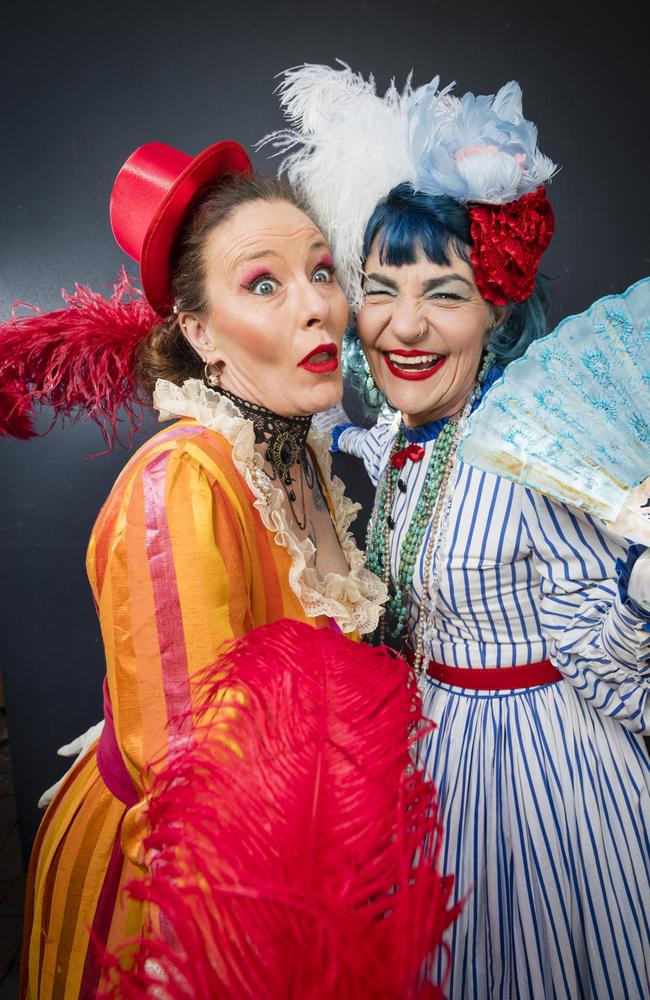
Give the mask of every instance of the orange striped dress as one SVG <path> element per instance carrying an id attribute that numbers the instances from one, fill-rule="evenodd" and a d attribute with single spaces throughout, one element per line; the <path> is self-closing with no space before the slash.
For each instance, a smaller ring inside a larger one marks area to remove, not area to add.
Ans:
<path id="1" fill-rule="evenodd" d="M 97 520 L 88 549 L 87 566 L 102 629 L 106 657 L 107 685 L 119 762 L 130 791 L 123 801 L 110 791 L 98 766 L 95 747 L 74 766 L 46 813 L 33 848 L 28 880 L 21 995 L 32 1000 L 65 1000 L 96 997 L 101 975 L 91 936 L 109 947 L 142 930 L 142 906 L 121 892 L 123 884 L 141 872 L 146 800 L 144 769 L 180 737 L 168 721 L 191 705 L 191 677 L 214 659 L 222 643 L 260 624 L 288 617 L 320 626 L 333 619 L 349 634 L 368 632 L 376 626 L 384 586 L 367 570 L 347 528 L 356 508 L 343 497 L 341 483 L 330 476 L 326 440 L 311 430 L 309 444 L 319 466 L 350 575 L 319 580 L 310 564 L 313 547 L 292 534 L 281 504 L 282 494 L 263 473 L 253 447 L 253 427 L 229 401 L 192 380 L 181 388 L 159 381 L 155 400 L 163 418 L 178 416 L 182 419 L 147 442 L 130 461 L 118 479 Z"/>

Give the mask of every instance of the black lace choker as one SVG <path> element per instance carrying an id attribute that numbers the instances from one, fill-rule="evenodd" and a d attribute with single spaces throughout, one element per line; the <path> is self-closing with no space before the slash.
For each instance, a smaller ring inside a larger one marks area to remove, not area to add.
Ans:
<path id="1" fill-rule="evenodd" d="M 308 487 L 313 487 L 313 471 L 307 455 L 307 439 L 312 420 L 312 416 L 301 416 L 289 417 L 280 415 L 259 405 L 247 401 L 219 387 L 218 392 L 230 400 L 242 413 L 245 418 L 251 420 L 253 424 L 256 443 L 266 445 L 266 459 L 282 483 L 292 507 L 297 498 L 293 487 L 295 481 L 291 474 L 291 469 L 296 466 L 300 467 L 300 481 L 303 512 L 304 518 L 304 490 L 305 480 Z M 297 517 L 298 523 L 303 520 Z"/>

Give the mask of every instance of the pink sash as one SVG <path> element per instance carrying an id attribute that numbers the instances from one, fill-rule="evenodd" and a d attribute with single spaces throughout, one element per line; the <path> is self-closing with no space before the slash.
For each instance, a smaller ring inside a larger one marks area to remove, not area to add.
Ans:
<path id="1" fill-rule="evenodd" d="M 138 796 L 125 764 L 117 743 L 114 725 L 112 709 L 106 677 L 103 686 L 103 703 L 105 724 L 97 748 L 97 763 L 100 774 L 104 782 L 113 795 L 128 807 L 135 805 L 138 801 Z"/>

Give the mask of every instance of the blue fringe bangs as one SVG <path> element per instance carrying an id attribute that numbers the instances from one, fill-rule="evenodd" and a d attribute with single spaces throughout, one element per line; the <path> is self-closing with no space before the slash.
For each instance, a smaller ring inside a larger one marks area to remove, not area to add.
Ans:
<path id="1" fill-rule="evenodd" d="M 455 200 L 447 196 L 431 196 L 414 192 L 410 184 L 405 183 L 398 186 L 391 191 L 385 200 L 377 205 L 366 227 L 363 245 L 363 256 L 366 260 L 375 238 L 379 237 L 378 251 L 381 263 L 396 266 L 414 263 L 419 248 L 431 262 L 441 265 L 448 265 L 450 248 L 465 261 L 470 263 L 470 221 L 466 209 Z"/>

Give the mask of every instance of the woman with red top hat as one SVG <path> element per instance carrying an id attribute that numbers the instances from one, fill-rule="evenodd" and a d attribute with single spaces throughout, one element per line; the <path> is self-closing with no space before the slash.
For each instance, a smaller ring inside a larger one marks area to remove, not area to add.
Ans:
<path id="1" fill-rule="evenodd" d="M 33 850 L 28 879 L 22 994 L 30 999 L 95 997 L 100 986 L 100 952 L 143 929 L 143 903 L 120 890 L 145 864 L 143 840 L 147 832 L 147 791 L 152 774 L 185 745 L 195 675 L 214 659 L 221 646 L 259 626 L 287 619 L 356 636 L 375 629 L 385 592 L 380 580 L 367 570 L 348 529 L 356 509 L 332 477 L 326 439 L 310 428 L 311 414 L 335 405 L 342 393 L 339 353 L 348 311 L 324 236 L 288 188 L 274 179 L 254 179 L 246 152 L 234 142 L 219 142 L 193 158 L 158 142 L 138 148 L 119 172 L 111 197 L 111 220 L 118 244 L 139 263 L 145 299 L 122 278 L 110 303 L 81 287 L 60 312 L 17 317 L 0 329 L 1 429 L 27 437 L 33 403 L 48 403 L 64 414 L 81 407 L 112 433 L 117 409 L 151 393 L 162 420 L 174 420 L 133 455 L 98 516 L 87 552 L 87 567 L 105 644 L 104 728 L 98 743 L 73 767 L 47 810 Z"/>

